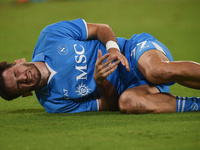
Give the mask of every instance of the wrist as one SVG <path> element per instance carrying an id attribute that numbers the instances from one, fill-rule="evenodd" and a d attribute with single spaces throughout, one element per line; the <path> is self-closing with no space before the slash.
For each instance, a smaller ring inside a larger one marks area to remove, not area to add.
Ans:
<path id="1" fill-rule="evenodd" d="M 107 51 L 112 48 L 118 49 L 120 52 L 120 49 L 118 45 L 115 41 L 110 40 L 110 42 L 109 40 L 106 44 L 106 47 Z"/>
<path id="2" fill-rule="evenodd" d="M 96 85 L 100 88 L 100 87 L 104 87 L 107 86 L 108 82 L 108 80 L 106 79 L 102 80 L 98 80 L 100 81 L 95 80 Z"/>

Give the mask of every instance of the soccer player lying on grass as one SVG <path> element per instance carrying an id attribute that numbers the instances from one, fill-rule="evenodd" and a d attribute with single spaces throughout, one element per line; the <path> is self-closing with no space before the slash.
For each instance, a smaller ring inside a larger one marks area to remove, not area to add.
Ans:
<path id="1" fill-rule="evenodd" d="M 112 30 L 108 25 L 87 23 L 82 18 L 70 21 L 63 21 L 47 26 L 41 33 L 33 53 L 32 62 L 28 63 L 23 59 L 16 60 L 12 65 L 4 61 L 0 65 L 0 95 L 5 99 L 10 100 L 18 97 L 22 95 L 23 97 L 32 95 L 31 91 L 35 90 L 37 98 L 41 105 L 50 113 L 62 113 L 67 112 L 71 113 L 89 111 L 102 111 L 119 110 L 125 113 L 163 113 L 193 111 L 199 111 L 200 99 L 195 97 L 191 98 L 177 97 L 169 93 L 169 86 L 176 82 L 184 86 L 200 89 L 200 64 L 194 62 L 184 61 L 174 61 L 168 49 L 151 35 L 146 33 L 133 35 L 132 39 L 116 38 Z"/>

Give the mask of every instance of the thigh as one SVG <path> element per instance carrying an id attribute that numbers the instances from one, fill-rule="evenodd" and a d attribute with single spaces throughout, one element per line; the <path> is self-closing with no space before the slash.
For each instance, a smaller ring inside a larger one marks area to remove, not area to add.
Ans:
<path id="1" fill-rule="evenodd" d="M 151 49 L 153 50 L 149 50 L 142 54 L 139 59 L 137 63 L 139 71 L 146 77 L 149 74 L 146 74 L 150 71 L 152 71 L 155 69 L 153 68 L 158 68 L 159 65 L 163 65 L 167 62 L 169 61 L 169 60 L 166 55 L 162 52 L 156 49 Z"/>
<path id="2" fill-rule="evenodd" d="M 150 113 L 165 113 L 176 112 L 176 97 L 173 95 L 169 93 L 161 93 L 155 86 L 147 85 L 142 85 L 140 86 L 128 89 L 121 94 L 119 101 L 119 107 L 121 112 L 131 114 L 131 113 L 135 114 Z"/>
<path id="3" fill-rule="evenodd" d="M 171 62 L 167 56 L 167 55 L 160 51 L 155 49 L 147 51 L 143 54 L 142 54 L 138 61 L 138 69 L 141 74 L 150 82 L 156 85 L 161 84 L 167 85 L 171 85 L 175 83 L 175 79 L 177 74 L 177 70 L 173 65 L 172 66 L 173 62 Z"/>
<path id="4" fill-rule="evenodd" d="M 141 40 L 137 41 L 136 40 L 137 44 L 132 47 L 130 63 L 131 71 L 135 72 L 140 79 L 142 80 L 146 80 L 151 83 L 156 85 L 157 84 L 167 83 L 167 85 L 170 85 L 174 83 L 172 83 L 168 84 L 169 80 L 165 80 L 165 82 L 164 83 L 162 78 L 161 78 L 158 80 L 157 81 L 157 77 L 162 77 L 163 74 L 161 73 L 165 72 L 164 66 L 165 68 L 167 64 L 167 63 L 174 60 L 170 52 L 167 47 L 153 37 L 145 34 L 145 38 Z"/>

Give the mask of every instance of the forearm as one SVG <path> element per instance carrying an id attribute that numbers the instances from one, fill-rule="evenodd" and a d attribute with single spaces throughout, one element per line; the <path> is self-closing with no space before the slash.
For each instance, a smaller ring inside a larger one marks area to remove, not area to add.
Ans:
<path id="1" fill-rule="evenodd" d="M 115 111 L 119 110 L 118 103 L 119 96 L 117 91 L 115 87 L 107 80 L 103 80 L 105 81 L 101 84 L 97 84 L 97 88 L 98 87 L 100 91 L 101 97 L 99 100 L 99 110 L 102 111 Z"/>
<path id="2" fill-rule="evenodd" d="M 118 100 L 119 96 L 117 91 L 115 87 L 107 80 L 107 78 L 117 67 L 120 61 L 119 60 L 115 61 L 116 59 L 115 57 L 109 60 L 107 60 L 104 64 L 103 61 L 111 54 L 105 54 L 103 57 L 101 52 L 99 49 L 98 53 L 98 57 L 95 65 L 94 78 L 95 82 L 100 91 L 101 97 L 99 100 L 99 109 L 104 111 L 106 110 L 115 111 L 113 110 L 118 110 Z M 113 62 L 114 61 L 116 62 Z"/>
<path id="3" fill-rule="evenodd" d="M 109 26 L 105 24 L 95 24 L 89 23 L 87 24 L 88 26 L 88 39 L 98 39 L 102 44 L 107 45 L 105 44 L 109 41 L 113 41 L 117 42 L 115 35 L 113 31 L 110 27 L 111 26 Z"/>

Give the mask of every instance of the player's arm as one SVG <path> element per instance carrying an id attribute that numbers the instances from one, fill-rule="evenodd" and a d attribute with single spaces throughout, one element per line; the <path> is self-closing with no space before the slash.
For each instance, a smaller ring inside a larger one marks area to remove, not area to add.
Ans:
<path id="1" fill-rule="evenodd" d="M 117 58 L 121 61 L 122 65 L 126 67 L 128 71 L 130 70 L 128 62 L 125 56 L 120 52 L 119 47 L 117 43 L 117 41 L 114 33 L 110 27 L 111 26 L 109 26 L 105 24 L 101 24 L 87 23 L 88 33 L 88 39 L 98 39 L 101 43 L 105 45 L 108 51 L 111 55 L 111 57 L 113 57 L 117 56 Z"/>
<path id="2" fill-rule="evenodd" d="M 107 61 L 103 63 L 104 60 L 110 56 L 110 55 L 108 52 L 106 55 L 102 56 L 102 53 L 100 49 L 98 52 L 98 57 L 95 65 L 94 78 L 95 81 L 98 88 L 99 88 L 101 96 L 99 100 L 98 98 L 99 106 L 99 110 L 102 111 L 112 111 L 119 110 L 118 106 L 118 102 L 119 96 L 117 91 L 115 87 L 106 79 L 117 67 L 120 61 L 121 60 L 114 61 L 118 58 L 116 57 L 112 57 L 114 58 L 107 59 Z"/>

